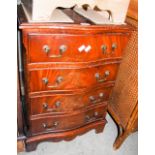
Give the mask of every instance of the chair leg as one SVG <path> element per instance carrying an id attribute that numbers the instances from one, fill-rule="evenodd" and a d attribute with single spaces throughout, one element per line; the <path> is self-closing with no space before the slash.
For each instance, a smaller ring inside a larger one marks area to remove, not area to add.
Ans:
<path id="1" fill-rule="evenodd" d="M 128 136 L 128 135 L 131 133 L 126 130 L 124 131 L 122 127 L 119 125 L 118 128 L 118 135 L 113 145 L 113 147 L 115 150 L 119 148 L 124 141 Z"/>

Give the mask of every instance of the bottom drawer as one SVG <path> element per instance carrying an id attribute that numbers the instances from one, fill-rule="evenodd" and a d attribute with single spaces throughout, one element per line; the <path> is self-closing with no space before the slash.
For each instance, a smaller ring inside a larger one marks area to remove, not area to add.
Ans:
<path id="1" fill-rule="evenodd" d="M 97 106 L 92 106 L 88 108 L 90 109 L 86 109 L 82 111 L 76 111 L 72 113 L 59 115 L 36 117 L 37 118 L 33 117 L 30 121 L 30 131 L 32 135 L 51 132 L 60 132 L 64 131 L 71 130 L 78 128 L 92 122 L 99 120 L 105 119 L 105 115 L 107 110 L 107 103 L 105 102 L 106 103 L 102 103 Z"/>

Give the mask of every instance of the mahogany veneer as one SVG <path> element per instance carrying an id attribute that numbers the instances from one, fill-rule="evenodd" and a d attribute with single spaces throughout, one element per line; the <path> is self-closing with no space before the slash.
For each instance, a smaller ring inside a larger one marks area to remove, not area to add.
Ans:
<path id="1" fill-rule="evenodd" d="M 28 40 L 29 44 L 29 48 L 30 52 L 28 58 L 29 63 L 40 62 L 77 62 L 90 61 L 94 61 L 106 58 L 106 59 L 111 58 L 118 58 L 122 56 L 122 52 L 125 46 L 128 39 L 128 36 L 124 34 L 109 34 L 111 33 L 100 35 L 102 34 L 89 35 L 85 34 L 87 35 L 78 34 L 80 35 L 62 34 L 53 34 L 43 33 L 44 32 L 37 34 L 30 33 L 29 36 Z M 82 45 L 87 46 L 85 47 L 91 46 L 91 55 L 90 53 L 84 50 L 83 51 L 79 51 L 79 47 Z M 61 47 L 63 47 L 63 45 L 66 46 L 66 51 L 62 52 L 62 54 L 60 54 Z M 49 52 L 44 52 L 44 48 L 43 48 L 45 45 L 49 47 Z M 113 49 L 111 45 L 117 43 L 117 48 Z M 105 45 L 107 49 L 103 50 L 101 47 Z M 74 42 L 74 45 L 71 43 Z"/>
<path id="2" fill-rule="evenodd" d="M 90 123 L 104 119 L 107 105 L 107 103 L 103 103 L 103 104 L 95 106 L 92 106 L 86 109 L 82 110 L 80 110 L 68 113 L 69 114 L 48 114 L 46 117 L 45 115 L 41 116 L 35 116 L 31 117 L 30 132 L 34 135 L 39 133 L 58 132 L 66 131 L 75 129 L 79 127 L 81 127 L 89 123 Z"/>
<path id="3" fill-rule="evenodd" d="M 116 77 L 116 75 L 118 68 L 119 63 L 114 63 L 116 64 L 104 65 L 103 65 L 95 67 L 87 68 L 67 69 L 61 69 L 53 67 L 53 68 L 48 67 L 46 68 L 43 67 L 39 69 L 30 70 L 28 73 L 28 77 L 27 79 L 29 82 L 29 90 L 30 92 L 34 92 L 50 90 L 72 90 L 76 89 L 89 88 L 93 86 L 94 85 L 100 85 L 106 81 L 114 81 Z"/>
<path id="4" fill-rule="evenodd" d="M 90 22 L 88 25 L 80 25 L 80 23 L 69 24 L 57 23 L 28 23 L 24 15 L 22 8 L 18 8 L 20 28 L 22 32 L 23 54 L 24 72 L 26 99 L 25 109 L 27 110 L 26 117 L 26 137 L 27 135 L 26 145 L 27 151 L 34 150 L 39 142 L 47 140 L 52 141 L 69 140 L 90 130 L 95 129 L 97 133 L 102 132 L 106 123 L 105 115 L 106 115 L 108 101 L 115 82 L 119 66 L 121 62 L 123 50 L 125 47 L 130 36 L 132 29 L 129 25 L 95 25 Z M 89 22 L 88 20 L 78 15 L 78 22 L 83 21 Z"/>
<path id="5" fill-rule="evenodd" d="M 30 115 L 34 115 L 52 112 L 53 113 L 57 114 L 60 113 L 66 113 L 70 111 L 77 110 L 88 107 L 88 106 L 95 105 L 99 102 L 102 102 L 107 101 L 112 90 L 112 86 L 110 87 L 103 87 L 94 89 L 90 91 L 85 91 L 85 93 L 81 92 L 77 92 L 68 94 L 61 93 L 63 94 L 53 94 L 47 95 L 49 94 L 30 97 L 29 102 L 31 103 L 30 106 Z"/>

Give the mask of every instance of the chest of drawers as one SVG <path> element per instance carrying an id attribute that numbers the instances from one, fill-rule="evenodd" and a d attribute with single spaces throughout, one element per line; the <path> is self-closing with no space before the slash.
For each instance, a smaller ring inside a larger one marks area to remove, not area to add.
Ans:
<path id="1" fill-rule="evenodd" d="M 28 151 L 34 150 L 37 143 L 44 141 L 49 141 L 70 140 L 77 136 L 82 134 L 92 129 L 95 129 L 97 133 L 102 132 L 106 123 L 106 119 L 105 119 L 109 97 L 113 88 L 117 74 L 122 58 L 122 54 L 125 47 L 130 36 L 131 28 L 129 25 L 88 25 L 82 26 L 77 23 L 72 24 L 36 23 L 27 23 L 21 10 L 19 20 L 19 27 L 21 30 L 23 47 L 21 51 L 23 56 L 25 89 L 25 95 L 26 101 L 24 105 L 26 111 L 24 115 L 25 117 L 26 147 Z"/>

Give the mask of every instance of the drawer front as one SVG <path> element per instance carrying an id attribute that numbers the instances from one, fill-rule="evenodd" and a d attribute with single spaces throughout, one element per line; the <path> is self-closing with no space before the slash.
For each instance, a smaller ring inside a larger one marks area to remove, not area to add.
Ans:
<path id="1" fill-rule="evenodd" d="M 120 34 L 114 34 L 92 35 L 66 35 L 60 34 L 30 35 L 29 38 L 29 51 L 28 58 L 29 63 L 38 62 L 77 62 L 90 61 L 94 61 L 106 58 L 110 58 L 121 57 L 122 53 L 123 50 L 126 44 L 128 39 L 126 35 Z"/>
<path id="2" fill-rule="evenodd" d="M 29 84 L 30 92 L 42 91 L 51 90 L 68 90 L 75 89 L 88 88 L 93 86 L 94 85 L 102 84 L 105 82 L 109 81 L 113 81 L 115 80 L 119 64 L 111 64 L 107 65 L 104 65 L 96 67 L 91 68 L 73 69 L 49 69 L 37 70 L 33 70 L 29 71 Z"/>
<path id="3" fill-rule="evenodd" d="M 104 119 L 105 117 L 106 112 L 107 108 L 107 103 L 102 103 L 104 104 L 101 104 L 96 107 L 92 107 L 87 110 L 79 111 L 75 113 L 70 114 L 58 115 L 42 117 L 40 117 L 30 120 L 30 130 L 32 134 L 33 135 L 43 133 L 54 132 L 58 132 L 70 130 L 75 129 L 79 127 L 81 127 L 89 123 L 99 120 Z"/>
<path id="4" fill-rule="evenodd" d="M 89 92 L 80 93 L 76 94 L 61 94 L 46 96 L 35 97 L 30 99 L 30 114 L 33 115 L 49 113 L 55 114 L 69 112 L 76 110 L 82 109 L 92 105 L 97 105 L 101 102 L 106 101 L 109 99 L 110 92 L 111 94 L 112 87 L 106 87 L 108 88 L 103 88 L 92 90 Z"/>

